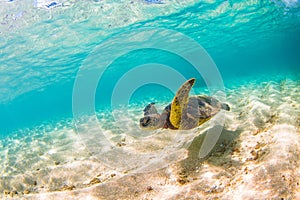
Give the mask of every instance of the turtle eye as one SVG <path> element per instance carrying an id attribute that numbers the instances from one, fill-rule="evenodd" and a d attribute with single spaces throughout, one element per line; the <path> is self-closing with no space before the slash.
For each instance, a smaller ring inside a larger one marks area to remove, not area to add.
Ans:
<path id="1" fill-rule="evenodd" d="M 150 123 L 150 119 L 151 120 L 149 116 L 147 117 L 143 117 L 145 118 L 140 119 L 140 124 L 145 127 L 146 126 Z"/>
<path id="2" fill-rule="evenodd" d="M 148 118 L 145 118 L 144 122 L 145 124 L 149 124 L 150 120 L 150 117 L 146 117 Z"/>

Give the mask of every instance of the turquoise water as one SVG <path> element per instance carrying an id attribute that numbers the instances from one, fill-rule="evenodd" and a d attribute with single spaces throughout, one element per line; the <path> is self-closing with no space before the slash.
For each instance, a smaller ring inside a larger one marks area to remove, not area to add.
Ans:
<path id="1" fill-rule="evenodd" d="M 54 123 L 64 119 L 73 117 L 72 102 L 74 85 L 78 72 L 92 53 L 105 41 L 109 44 L 113 44 L 116 39 L 120 40 L 122 33 L 130 31 L 138 32 L 144 28 L 155 30 L 161 28 L 179 32 L 194 40 L 204 48 L 216 65 L 221 75 L 225 88 L 231 88 L 252 81 L 260 82 L 280 79 L 277 75 L 283 78 L 287 77 L 299 81 L 300 69 L 300 1 L 258 1 L 253 0 L 245 1 L 175 1 L 151 2 L 139 0 L 127 1 L 88 1 L 84 2 L 62 1 L 60 5 L 52 8 L 49 1 L 27 1 L 0 1 L 0 10 L 0 135 L 5 136 L 20 129 L 31 128 L 44 123 Z M 106 51 L 99 55 L 98 59 L 90 60 L 88 64 L 97 66 L 100 59 L 103 63 L 126 46 L 134 44 L 137 50 L 118 57 L 106 68 L 97 87 L 95 98 L 95 106 L 97 110 L 109 107 L 114 86 L 123 75 L 137 66 L 149 63 L 158 63 L 177 70 L 185 78 L 196 76 L 198 80 L 195 88 L 202 92 L 207 92 L 205 81 L 191 66 L 186 60 L 175 54 L 157 49 L 138 49 L 139 43 L 133 38 L 124 38 L 126 42 L 106 47 Z M 129 105 L 144 106 L 146 101 L 163 99 L 167 102 L 173 94 L 172 89 L 151 82 L 142 86 L 131 95 Z"/>
<path id="2" fill-rule="evenodd" d="M 96 0 L 79 1 L 67 0 L 1 0 L 0 6 L 0 198 L 19 193 L 12 198 L 37 198 L 62 199 L 71 194 L 79 199 L 92 197 L 100 199 L 103 191 L 103 199 L 117 199 L 119 194 L 140 199 L 169 199 L 182 199 L 195 192 L 195 197 L 226 199 L 235 198 L 250 198 L 291 199 L 297 189 L 296 180 L 298 169 L 300 113 L 300 0 L 205 0 L 201 1 L 141 0 L 122 1 Z M 219 113 L 203 125 L 187 131 L 161 130 L 148 131 L 140 129 L 139 120 L 143 115 L 143 109 L 149 102 L 155 102 L 159 113 L 171 102 L 179 86 L 191 77 L 197 78 L 191 94 L 207 94 L 229 104 L 232 110 Z M 58 192 L 69 188 L 76 189 L 73 193 Z M 135 190 L 148 193 L 143 196 L 136 196 Z M 179 180 L 186 175 L 187 182 L 184 186 Z M 102 184 L 93 185 L 94 179 Z M 180 166 L 184 168 L 185 173 L 181 174 Z M 156 178 L 149 174 L 159 173 Z M 172 196 L 181 193 L 185 196 Z M 110 193 L 115 189 L 113 198 Z"/>

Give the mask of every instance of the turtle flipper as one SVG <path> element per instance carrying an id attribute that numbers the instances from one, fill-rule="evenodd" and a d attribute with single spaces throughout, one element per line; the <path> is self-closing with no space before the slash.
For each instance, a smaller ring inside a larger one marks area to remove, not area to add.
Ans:
<path id="1" fill-rule="evenodd" d="M 186 110 L 188 105 L 189 97 L 189 93 L 195 82 L 195 78 L 192 78 L 185 82 L 178 90 L 172 102 L 171 106 L 170 121 L 173 126 L 178 129 L 180 129 L 182 115 Z"/>
<path id="2" fill-rule="evenodd" d="M 163 119 L 160 114 L 158 114 L 157 110 L 155 107 L 155 103 L 151 103 L 147 105 L 143 111 L 144 113 L 144 117 L 140 119 L 140 126 L 142 129 L 151 130 L 155 130 L 163 127 L 165 121 L 163 121 Z"/>
<path id="3" fill-rule="evenodd" d="M 144 116 L 150 115 L 153 114 L 158 114 L 157 109 L 155 107 L 155 103 L 151 102 L 153 103 L 148 104 L 143 111 L 144 112 Z"/>

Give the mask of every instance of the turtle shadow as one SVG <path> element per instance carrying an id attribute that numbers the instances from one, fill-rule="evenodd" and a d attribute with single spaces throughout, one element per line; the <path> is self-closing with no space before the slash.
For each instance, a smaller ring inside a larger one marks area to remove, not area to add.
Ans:
<path id="1" fill-rule="evenodd" d="M 180 170 L 178 171 L 179 177 L 178 182 L 182 184 L 186 183 L 188 180 L 188 176 L 200 171 L 202 166 L 204 162 L 208 163 L 208 164 L 223 168 L 225 171 L 232 170 L 231 167 L 239 169 L 242 165 L 242 163 L 236 160 L 232 159 L 232 157 L 235 151 L 238 151 L 240 145 L 236 140 L 239 136 L 243 130 L 237 130 L 233 131 L 229 130 L 224 127 L 221 132 L 218 139 L 217 138 L 215 144 L 205 156 L 199 156 L 201 149 L 208 143 L 204 140 L 208 134 L 211 134 L 210 129 L 207 130 L 202 133 L 194 138 L 189 147 L 187 148 L 188 152 L 187 158 L 179 162 L 179 166 Z"/>

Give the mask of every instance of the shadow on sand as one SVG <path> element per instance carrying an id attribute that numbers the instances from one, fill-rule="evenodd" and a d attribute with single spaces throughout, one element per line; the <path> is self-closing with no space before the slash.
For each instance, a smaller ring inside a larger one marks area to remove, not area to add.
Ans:
<path id="1" fill-rule="evenodd" d="M 216 136 L 217 138 L 219 135 L 219 139 L 215 138 L 217 141 L 213 147 L 209 147 L 211 151 L 207 153 L 207 155 L 203 157 L 200 155 L 202 150 L 201 148 L 206 145 L 205 143 L 210 143 L 206 139 L 207 135 L 212 133 L 208 130 L 207 130 L 196 137 L 194 139 L 188 148 L 188 155 L 186 159 L 180 161 L 179 166 L 180 170 L 178 171 L 179 175 L 178 182 L 182 184 L 188 182 L 188 176 L 193 174 L 197 171 L 201 170 L 201 167 L 205 161 L 206 162 L 211 165 L 221 167 L 225 170 L 227 170 L 232 166 L 239 168 L 242 164 L 237 161 L 232 159 L 233 152 L 239 149 L 239 144 L 236 139 L 238 138 L 242 130 L 231 131 L 223 128 L 221 134 Z"/>

